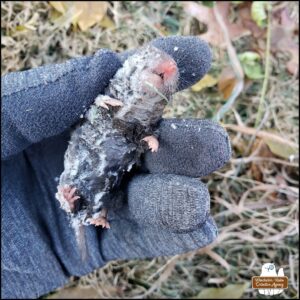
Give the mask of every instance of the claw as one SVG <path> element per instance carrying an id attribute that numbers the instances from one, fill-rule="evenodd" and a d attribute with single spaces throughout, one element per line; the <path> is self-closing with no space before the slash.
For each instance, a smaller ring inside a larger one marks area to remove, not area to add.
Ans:
<path id="1" fill-rule="evenodd" d="M 70 190 L 69 195 L 71 198 L 73 196 L 76 190 L 75 186 L 74 188 Z"/>

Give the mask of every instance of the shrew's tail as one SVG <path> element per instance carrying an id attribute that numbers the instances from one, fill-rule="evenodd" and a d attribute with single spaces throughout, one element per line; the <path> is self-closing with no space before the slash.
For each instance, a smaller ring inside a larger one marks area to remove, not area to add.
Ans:
<path id="1" fill-rule="evenodd" d="M 77 224 L 72 226 L 74 229 L 76 237 L 76 239 L 80 254 L 82 261 L 86 261 L 87 257 L 87 246 L 85 234 L 85 230 L 84 225 L 80 224 Z"/>

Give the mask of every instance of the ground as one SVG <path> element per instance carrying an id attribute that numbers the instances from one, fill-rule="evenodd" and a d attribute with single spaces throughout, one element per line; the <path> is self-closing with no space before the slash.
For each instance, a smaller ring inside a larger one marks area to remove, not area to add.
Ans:
<path id="1" fill-rule="evenodd" d="M 232 159 L 226 166 L 203 179 L 208 185 L 211 196 L 211 212 L 219 229 L 219 238 L 210 247 L 178 256 L 157 258 L 152 260 L 118 261 L 113 262 L 83 278 L 74 278 L 69 287 L 62 290 L 69 296 L 80 293 L 81 287 L 88 287 L 84 292 L 84 296 L 103 298 L 111 297 L 126 298 L 188 298 L 197 296 L 204 288 L 213 287 L 221 288 L 231 284 L 248 284 L 243 289 L 242 298 L 258 298 L 257 291 L 251 288 L 251 276 L 260 275 L 262 264 L 273 261 L 278 268 L 282 267 L 289 280 L 289 287 L 279 298 L 298 298 L 298 265 L 299 261 L 298 240 L 298 157 L 285 158 L 272 152 L 260 138 L 255 138 L 253 134 L 241 132 L 241 127 L 254 128 L 265 77 L 264 68 L 268 54 L 271 67 L 264 99 L 266 107 L 262 116 L 260 129 L 278 135 L 285 141 L 298 144 L 299 126 L 298 99 L 298 72 L 291 74 L 286 67 L 290 57 L 287 51 L 273 51 L 275 46 L 271 43 L 271 51 L 265 56 L 266 36 L 257 38 L 250 34 L 231 43 L 238 54 L 248 51 L 258 51 L 262 58 L 261 64 L 264 76 L 259 80 L 246 79 L 244 89 L 238 96 L 232 108 L 227 111 L 221 119 L 221 123 L 228 128 L 233 148 Z M 128 1 L 122 2 L 110 2 L 108 14 L 116 26 L 108 25 L 108 29 L 96 24 L 84 32 L 70 24 L 70 18 L 56 19 L 61 15 L 47 2 L 38 1 L 13 2 L 3 1 L 1 5 L 2 24 L 1 22 L 2 75 L 17 70 L 23 70 L 46 64 L 63 62 L 70 58 L 82 55 L 88 55 L 103 47 L 118 51 L 135 48 L 159 36 L 175 34 L 200 36 L 207 28 L 185 12 L 182 3 L 173 1 L 141 2 Z M 165 110 L 165 117 L 183 117 L 211 118 L 225 102 L 217 85 L 195 92 L 190 88 L 177 94 L 172 104 Z M 213 63 L 209 74 L 217 79 L 225 67 L 232 63 L 226 49 L 213 46 Z M 298 3 L 292 5 L 286 2 L 273 1 L 273 7 L 288 8 L 290 12 L 298 11 Z M 231 3 L 231 15 L 235 16 L 238 4 Z M 54 293 L 49 297 L 59 297 L 60 293 Z M 230 129 L 230 125 L 238 125 L 236 129 Z"/>

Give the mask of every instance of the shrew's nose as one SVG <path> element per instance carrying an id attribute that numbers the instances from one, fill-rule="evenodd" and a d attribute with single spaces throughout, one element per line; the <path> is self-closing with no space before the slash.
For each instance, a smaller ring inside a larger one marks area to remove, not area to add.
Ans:
<path id="1" fill-rule="evenodd" d="M 163 74 L 163 77 L 165 81 L 171 81 L 175 79 L 177 72 L 177 67 L 175 62 L 171 60 L 169 60 L 159 64 L 156 69 L 156 70 L 158 74 Z"/>

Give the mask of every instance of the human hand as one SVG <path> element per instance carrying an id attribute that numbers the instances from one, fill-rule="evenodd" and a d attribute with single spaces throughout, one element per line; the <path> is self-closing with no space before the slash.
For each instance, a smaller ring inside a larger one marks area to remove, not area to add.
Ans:
<path id="1" fill-rule="evenodd" d="M 206 120 L 163 120 L 160 125 L 160 147 L 157 153 L 147 152 L 144 158 L 142 173 L 134 176 L 126 188 L 126 197 L 121 207 L 109 211 L 110 230 L 102 230 L 89 225 L 86 229 L 89 258 L 85 265 L 80 261 L 74 234 L 68 223 L 67 217 L 54 196 L 57 185 L 56 179 L 63 171 L 63 156 L 69 140 L 69 127 L 77 121 L 99 93 L 103 92 L 104 88 L 121 64 L 119 57 L 122 61 L 128 53 L 118 56 L 110 51 L 99 51 L 95 56 L 72 60 L 63 65 L 51 66 L 41 71 L 34 69 L 17 80 L 12 74 L 3 79 L 4 93 L 3 99 L 4 126 L 2 142 L 3 158 L 7 160 L 2 163 L 8 172 L 22 168 L 18 177 L 20 182 L 15 183 L 27 188 L 33 186 L 29 201 L 24 203 L 18 198 L 5 202 L 4 219 L 11 219 L 9 212 L 12 205 L 21 207 L 23 216 L 28 215 L 26 226 L 15 216 L 16 230 L 3 245 L 12 251 L 10 246 L 22 237 L 22 231 L 31 226 L 39 229 L 27 238 L 35 245 L 35 249 L 47 249 L 47 261 L 64 266 L 64 276 L 53 275 L 58 282 L 67 276 L 84 274 L 112 259 L 153 257 L 180 253 L 203 247 L 213 241 L 217 234 L 217 229 L 209 213 L 210 200 L 207 187 L 194 177 L 204 176 L 223 166 L 230 157 L 230 144 L 226 132 L 216 123 Z M 175 60 L 181 73 L 179 88 L 183 89 L 198 81 L 208 71 L 210 64 L 210 53 L 208 47 L 197 38 L 189 37 L 170 37 L 152 41 L 154 45 L 170 54 Z M 4 188 L 13 194 L 16 187 L 4 180 Z M 44 268 L 39 261 L 46 258 L 36 254 L 37 269 Z M 33 206 L 36 218 L 32 217 Z M 8 100 L 14 96 L 14 102 Z M 31 84 L 29 89 L 23 88 Z"/>

